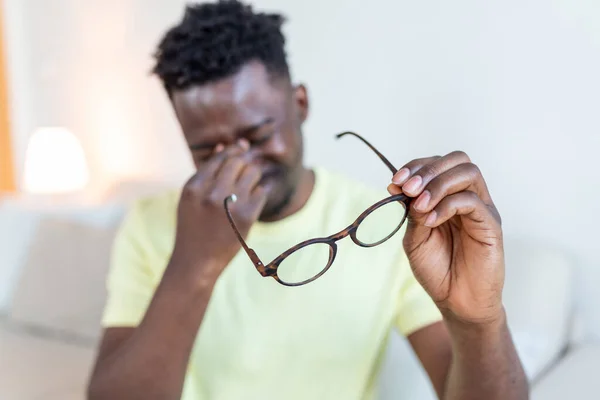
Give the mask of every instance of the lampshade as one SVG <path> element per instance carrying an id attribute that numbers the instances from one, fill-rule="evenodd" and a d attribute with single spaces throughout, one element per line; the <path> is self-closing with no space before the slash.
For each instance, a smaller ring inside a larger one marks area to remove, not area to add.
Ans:
<path id="1" fill-rule="evenodd" d="M 25 192 L 36 194 L 60 194 L 74 192 L 85 188 L 89 181 L 89 171 L 83 149 L 77 137 L 67 129 L 60 127 L 43 127 L 36 130 L 29 140 L 25 158 L 23 188 Z"/>

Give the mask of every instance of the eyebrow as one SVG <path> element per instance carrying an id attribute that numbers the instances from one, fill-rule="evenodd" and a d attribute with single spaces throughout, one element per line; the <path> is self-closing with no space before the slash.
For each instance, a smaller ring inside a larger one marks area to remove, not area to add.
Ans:
<path id="1" fill-rule="evenodd" d="M 269 117 L 257 124 L 245 127 L 241 129 L 237 132 L 237 136 L 244 137 L 249 135 L 258 130 L 264 126 L 270 124 L 274 122 L 274 118 Z M 219 142 L 202 142 L 200 143 L 193 144 L 189 146 L 190 149 L 195 151 L 213 149 Z"/>

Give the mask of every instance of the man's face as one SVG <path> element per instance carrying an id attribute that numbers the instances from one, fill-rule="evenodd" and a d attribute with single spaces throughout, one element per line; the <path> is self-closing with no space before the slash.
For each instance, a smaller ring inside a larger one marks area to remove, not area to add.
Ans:
<path id="1" fill-rule="evenodd" d="M 269 186 L 269 197 L 260 219 L 268 219 L 276 214 L 288 204 L 298 185 L 302 172 L 303 145 L 301 127 L 307 115 L 308 105 L 306 91 L 303 86 L 294 88 L 286 78 L 273 79 L 261 63 L 254 62 L 246 64 L 236 75 L 213 83 L 173 92 L 172 101 L 178 119 L 191 152 L 196 168 L 200 167 L 214 155 L 216 149 L 233 145 L 241 139 L 245 139 L 249 142 L 252 162 L 260 166 L 263 172 L 263 179 L 261 183 Z"/>

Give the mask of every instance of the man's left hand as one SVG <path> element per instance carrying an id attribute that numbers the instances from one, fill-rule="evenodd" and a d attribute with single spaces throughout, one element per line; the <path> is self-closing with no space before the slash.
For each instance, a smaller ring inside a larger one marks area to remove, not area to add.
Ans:
<path id="1" fill-rule="evenodd" d="M 413 199 L 410 206 L 407 231 L 404 240 L 404 247 L 416 278 L 436 303 L 446 318 L 453 318 L 466 323 L 485 323 L 494 321 L 503 315 L 502 294 L 504 279 L 504 257 L 501 220 L 480 170 L 464 152 L 454 152 L 442 157 L 434 157 L 414 160 L 408 163 L 395 174 L 388 189 L 391 194 L 403 193 Z"/>

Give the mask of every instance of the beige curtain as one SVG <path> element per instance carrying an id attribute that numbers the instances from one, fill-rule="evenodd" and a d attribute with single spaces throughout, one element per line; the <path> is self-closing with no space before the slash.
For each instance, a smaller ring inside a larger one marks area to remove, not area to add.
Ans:
<path id="1" fill-rule="evenodd" d="M 12 148 L 10 137 L 9 122 L 8 99 L 7 88 L 6 61 L 5 56 L 3 14 L 3 2 L 0 0 L 0 192 L 14 191 L 15 187 L 14 170 Z"/>

